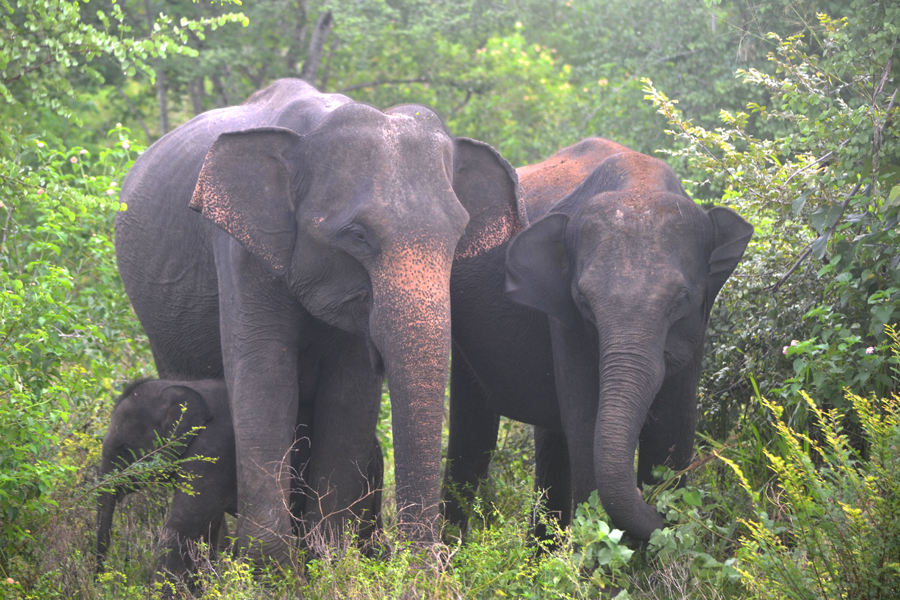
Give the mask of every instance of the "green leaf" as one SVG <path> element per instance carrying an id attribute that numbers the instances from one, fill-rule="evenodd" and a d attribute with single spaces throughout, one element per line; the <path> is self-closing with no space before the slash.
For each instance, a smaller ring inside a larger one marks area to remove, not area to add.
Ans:
<path id="1" fill-rule="evenodd" d="M 806 203 L 809 196 L 809 192 L 807 192 L 802 194 L 798 197 L 792 202 L 792 212 L 799 217 Z"/>
<path id="2" fill-rule="evenodd" d="M 896 206 L 900 206 L 900 184 L 893 186 L 890 192 L 887 199 L 882 206 L 881 209 L 882 212 L 888 212 L 892 208 Z"/>
<path id="3" fill-rule="evenodd" d="M 828 240 L 830 237 L 830 233 L 819 236 L 812 244 L 812 253 L 815 258 L 821 260 L 825 253 Z"/>
<path id="4" fill-rule="evenodd" d="M 694 489 L 685 491 L 683 498 L 688 505 L 696 507 L 700 507 L 702 505 L 702 501 L 701 494 L 699 490 Z"/>

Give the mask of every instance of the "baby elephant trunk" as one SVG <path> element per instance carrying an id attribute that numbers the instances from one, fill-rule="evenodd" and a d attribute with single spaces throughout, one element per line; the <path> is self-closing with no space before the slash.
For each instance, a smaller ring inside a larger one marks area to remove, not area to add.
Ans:
<path id="1" fill-rule="evenodd" d="M 665 370 L 660 342 L 652 339 L 651 343 L 620 345 L 617 350 L 607 352 L 601 357 L 599 390 L 600 394 L 594 442 L 595 475 L 602 504 L 615 525 L 637 539 L 648 540 L 653 530 L 663 527 L 663 520 L 655 508 L 645 503 L 637 486 L 634 468 L 634 459 L 640 432 L 654 398 L 661 387 Z"/>
<path id="2" fill-rule="evenodd" d="M 106 491 L 101 493 L 98 499 L 97 522 L 96 528 L 97 532 L 96 549 L 96 572 L 100 573 L 103 569 L 110 542 L 112 521 L 117 502 L 117 493 Z"/>

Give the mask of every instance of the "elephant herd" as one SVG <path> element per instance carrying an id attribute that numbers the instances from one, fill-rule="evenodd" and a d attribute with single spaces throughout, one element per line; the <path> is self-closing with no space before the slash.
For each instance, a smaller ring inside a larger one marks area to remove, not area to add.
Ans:
<path id="1" fill-rule="evenodd" d="M 716 296 L 740 260 L 754 229 L 729 208 L 700 209 L 665 163 L 601 138 L 589 138 L 538 164 L 515 169 L 488 144 L 449 135 L 438 116 L 424 106 L 402 105 L 383 112 L 338 94 L 322 94 L 301 80 L 279 80 L 238 106 L 205 112 L 157 141 L 137 160 L 124 183 L 116 226 L 116 256 L 124 286 L 150 343 L 160 380 L 140 381 L 121 395 L 103 445 L 102 472 L 109 473 L 151 449 L 156 438 L 182 435 L 182 456 L 215 456 L 217 463 L 190 461 L 197 496 L 176 495 L 160 544 L 169 550 L 160 568 L 176 575 L 191 569 L 187 547 L 200 538 L 214 546 L 224 511 L 237 516 L 236 548 L 257 563 L 288 560 L 294 538 L 334 541 L 352 521 L 368 532 L 380 526 L 382 455 L 375 435 L 383 378 L 390 386 L 398 525 L 403 537 L 426 545 L 438 541 L 441 517 L 465 527 L 465 502 L 486 475 L 501 415 L 535 425 L 535 485 L 546 492 L 548 506 L 566 525 L 573 506 L 596 489 L 614 525 L 643 540 L 664 523 L 635 485 L 652 482 L 654 465 L 684 468 L 691 458 L 696 420 L 696 397 L 706 325 Z M 132 488 L 125 485 L 100 497 L 97 527 L 98 559 L 106 555 L 115 501 Z M 451 426 L 442 486 L 441 429 L 449 367 Z"/>

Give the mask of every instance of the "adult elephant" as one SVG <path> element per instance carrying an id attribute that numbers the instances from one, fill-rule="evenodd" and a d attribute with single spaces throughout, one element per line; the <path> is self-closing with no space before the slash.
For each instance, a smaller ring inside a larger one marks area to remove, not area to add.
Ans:
<path id="1" fill-rule="evenodd" d="M 453 321 L 453 353 L 448 463 L 444 483 L 445 513 L 449 520 L 465 525 L 463 505 L 486 472 L 501 415 L 535 425 L 536 485 L 548 492 L 548 508 L 558 513 L 563 526 L 570 522 L 572 501 L 583 502 L 595 488 L 615 525 L 643 540 L 663 524 L 660 515 L 644 502 L 635 484 L 634 455 L 640 439 L 637 483 L 653 483 L 652 466 L 664 464 L 678 470 L 690 461 L 696 424 L 696 395 L 706 326 L 713 301 L 739 261 L 754 229 L 730 209 L 714 208 L 706 213 L 687 196 L 675 175 L 665 163 L 601 138 L 592 138 L 558 152 L 546 162 L 518 169 L 523 209 L 531 224 L 513 239 L 481 255 L 455 262 L 451 282 Z"/>
<path id="2" fill-rule="evenodd" d="M 398 512 L 401 529 L 413 540 L 432 542 L 438 503 L 441 418 L 450 344 L 449 276 L 454 253 L 474 256 L 509 237 L 510 212 L 515 210 L 515 172 L 490 146 L 469 139 L 451 139 L 434 113 L 421 106 L 403 106 L 384 112 L 337 94 L 322 94 L 300 80 L 279 80 L 238 106 L 203 113 L 157 141 L 136 161 L 123 186 L 121 199 L 127 206 L 116 220 L 116 249 L 120 275 L 149 340 L 161 379 L 225 378 L 230 398 L 235 430 L 238 496 L 238 545 L 258 561 L 268 557 L 284 562 L 289 550 L 290 449 L 296 423 L 308 426 L 311 448 L 304 530 L 334 535 L 354 512 L 375 433 L 382 378 L 386 373 L 391 391 Z"/>

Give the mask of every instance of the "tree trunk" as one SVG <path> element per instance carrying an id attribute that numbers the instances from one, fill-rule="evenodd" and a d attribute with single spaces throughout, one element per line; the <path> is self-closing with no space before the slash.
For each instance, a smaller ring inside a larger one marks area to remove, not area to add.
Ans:
<path id="1" fill-rule="evenodd" d="M 224 83 L 221 77 L 218 74 L 210 76 L 215 92 L 216 90 L 217 107 L 225 107 L 231 105 Z"/>
<path id="2" fill-rule="evenodd" d="M 189 89 L 194 117 L 204 112 L 203 102 L 205 95 L 205 78 L 201 76 L 194 79 L 189 82 Z"/>
<path id="3" fill-rule="evenodd" d="M 290 42 L 285 56 L 286 66 L 289 73 L 292 77 L 299 77 L 298 65 L 304 44 L 305 44 L 308 26 L 309 4 L 309 0 L 299 0 L 297 8 L 299 15 L 294 23 L 293 32 L 290 38 Z"/>
<path id="4" fill-rule="evenodd" d="M 318 18 L 310 43 L 309 54 L 304 64 L 299 77 L 311 85 L 315 85 L 324 50 L 325 45 L 334 22 L 331 11 L 325 11 Z"/>
<path id="5" fill-rule="evenodd" d="M 169 125 L 166 92 L 166 80 L 163 72 L 162 61 L 158 56 L 154 61 L 155 78 L 160 115 L 160 136 L 165 135 L 169 129 Z M 154 22 L 150 0 L 144 0 L 144 4 L 148 29 L 148 37 L 152 35 Z"/>

